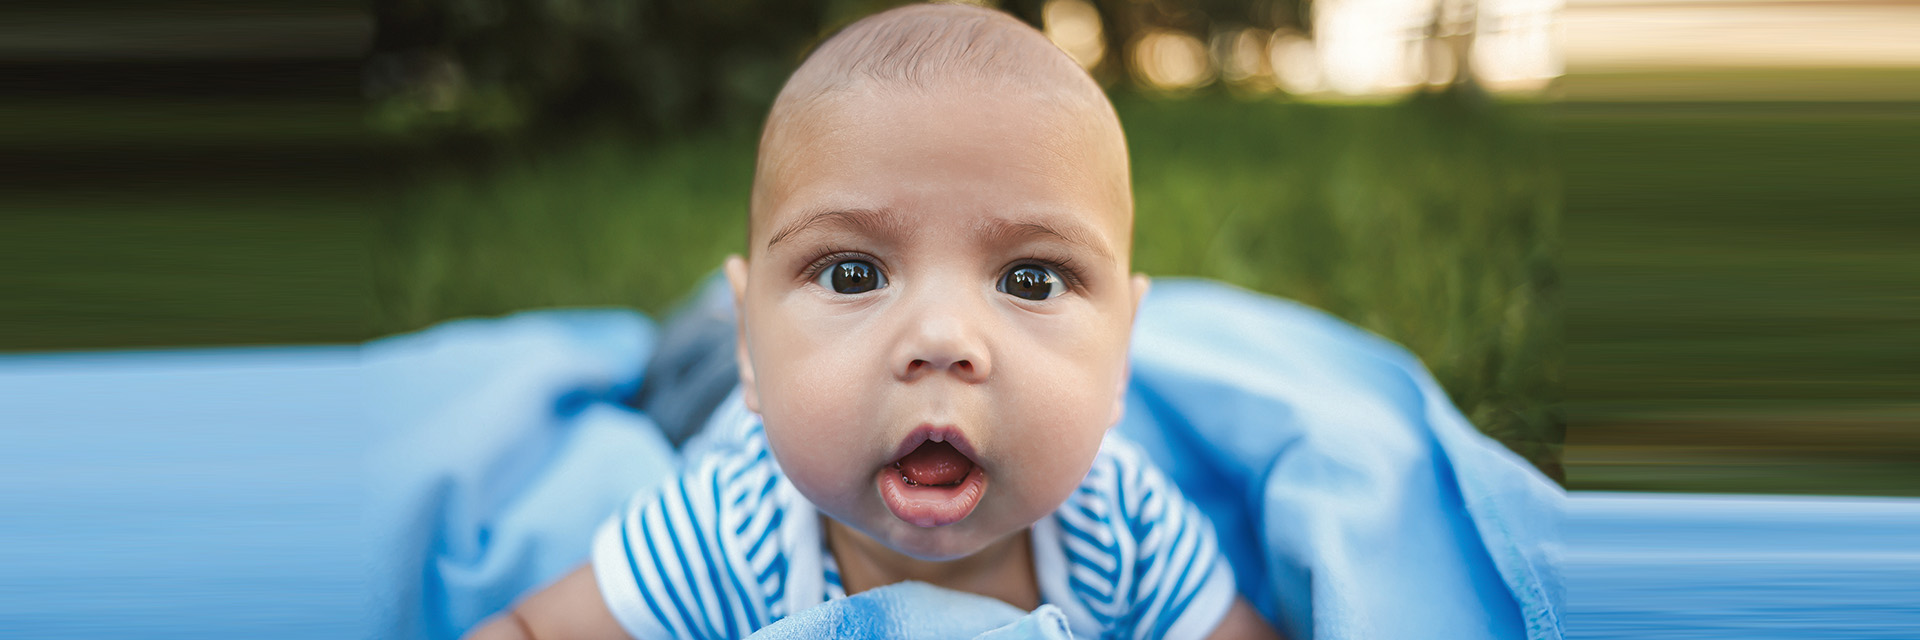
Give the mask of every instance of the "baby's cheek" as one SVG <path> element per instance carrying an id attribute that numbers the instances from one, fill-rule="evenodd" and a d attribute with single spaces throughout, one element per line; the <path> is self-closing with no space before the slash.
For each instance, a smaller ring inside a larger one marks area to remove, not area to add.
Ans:
<path id="1" fill-rule="evenodd" d="M 1057 508 L 1085 478 L 1107 429 L 1104 423 L 1113 394 L 1096 392 L 1083 388 L 1070 396 L 1071 402 L 1059 402 L 1068 398 L 1057 396 L 1047 411 L 1038 413 L 1048 419 L 1029 425 L 1027 442 L 1013 448 L 1015 458 L 1012 465 L 1022 480 L 1021 492 L 1032 507 L 1044 513 Z"/>
<path id="2" fill-rule="evenodd" d="M 857 465 L 851 464 L 845 447 L 803 429 L 788 428 L 797 425 L 787 425 L 781 428 L 768 427 L 768 438 L 777 462 L 789 480 L 814 504 L 831 512 L 838 512 L 848 501 L 849 489 L 857 480 L 850 475 Z"/>
<path id="3" fill-rule="evenodd" d="M 799 385 L 787 388 L 778 404 L 770 406 L 763 416 L 770 441 L 782 467 L 797 486 L 813 493 L 830 491 L 846 492 L 849 485 L 858 483 L 863 475 L 870 475 L 877 467 L 860 458 L 874 446 L 869 435 L 861 432 L 859 416 L 853 415 L 857 402 L 834 395 L 832 388 L 810 388 Z"/>
<path id="4" fill-rule="evenodd" d="M 805 455 L 808 463 L 819 467 L 845 461 L 866 448 L 857 446 L 865 436 L 855 427 L 863 423 L 857 411 L 862 404 L 856 392 L 849 392 L 857 387 L 846 382 L 847 376 L 832 367 L 795 367 L 780 372 L 776 380 L 765 386 L 762 402 L 769 436 L 787 442 L 785 448 L 796 454 Z"/>

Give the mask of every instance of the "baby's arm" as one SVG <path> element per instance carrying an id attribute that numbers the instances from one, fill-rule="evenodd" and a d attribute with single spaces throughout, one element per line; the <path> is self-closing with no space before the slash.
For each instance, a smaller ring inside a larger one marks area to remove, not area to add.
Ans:
<path id="1" fill-rule="evenodd" d="M 1244 598 L 1236 597 L 1229 610 L 1209 636 L 1209 640 L 1236 639 L 1267 639 L 1280 640 L 1284 637 L 1270 626 Z"/>
<path id="2" fill-rule="evenodd" d="M 508 610 L 489 618 L 465 637 L 471 640 L 520 640 L 594 639 L 623 640 L 629 636 L 614 618 L 603 600 L 591 566 L 585 565 L 573 571 L 555 583 L 523 599 Z"/>

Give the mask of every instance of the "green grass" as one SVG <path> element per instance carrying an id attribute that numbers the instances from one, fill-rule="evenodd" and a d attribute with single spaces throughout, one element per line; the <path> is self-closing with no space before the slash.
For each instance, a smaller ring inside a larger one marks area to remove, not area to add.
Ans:
<path id="1" fill-rule="evenodd" d="M 1556 108 L 1556 139 L 1567 180 L 1567 368 L 1569 485 L 1574 488 L 1920 495 L 1920 342 L 1912 338 L 1920 316 L 1919 184 L 1910 175 L 1920 163 L 1920 110 L 1913 102 L 1572 104 Z"/>
<path id="2" fill-rule="evenodd" d="M 375 211 L 388 202 L 396 184 L 380 143 L 363 132 L 358 104 L 201 103 L 135 99 L 103 100 L 14 101 L 0 108 L 0 212 L 0 350 L 151 347 L 191 345 L 354 341 L 374 336 L 371 255 Z"/>
<path id="3" fill-rule="evenodd" d="M 381 237 L 375 282 L 379 297 L 378 325 L 385 331 L 404 331 L 452 317 L 497 314 L 530 307 L 601 305 L 631 306 L 660 316 L 725 257 L 744 248 L 746 205 L 753 164 L 751 143 L 742 136 L 690 140 L 643 149 L 610 142 L 532 158 L 519 158 L 481 169 L 440 168 L 401 195 Z"/>

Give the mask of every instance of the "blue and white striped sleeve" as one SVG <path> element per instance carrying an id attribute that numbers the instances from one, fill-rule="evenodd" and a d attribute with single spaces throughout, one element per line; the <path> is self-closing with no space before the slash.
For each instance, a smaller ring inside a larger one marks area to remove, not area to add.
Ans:
<path id="1" fill-rule="evenodd" d="M 592 545 L 591 563 L 601 594 L 613 616 L 631 636 L 644 640 L 658 638 L 742 638 L 762 624 L 764 604 L 738 576 L 736 554 L 723 539 L 720 467 L 711 459 L 691 473 L 663 484 L 653 495 L 641 494 L 601 526 Z"/>
<path id="2" fill-rule="evenodd" d="M 1178 488 L 1135 450 L 1119 456 L 1124 461 L 1118 482 L 1128 521 L 1128 529 L 1135 533 L 1134 546 L 1136 594 L 1131 603 L 1132 638 L 1173 639 L 1206 638 L 1223 619 L 1238 595 L 1234 576 L 1218 546 L 1216 535 L 1208 518 L 1179 492 Z"/>

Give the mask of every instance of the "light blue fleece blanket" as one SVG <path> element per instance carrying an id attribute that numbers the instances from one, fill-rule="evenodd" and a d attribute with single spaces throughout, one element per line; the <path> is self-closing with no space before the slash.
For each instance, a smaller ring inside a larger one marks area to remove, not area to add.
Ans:
<path id="1" fill-rule="evenodd" d="M 357 347 L 339 347 L 29 356 L 0 359 L 1 467 L 0 628 L 23 637 L 260 637 L 450 638 L 584 560 L 592 528 L 628 496 L 675 472 L 674 453 L 647 418 L 618 404 L 638 383 L 654 339 L 652 322 L 630 311 L 545 311 L 454 323 Z M 1562 633 L 1561 582 L 1552 569 L 1561 492 L 1520 460 L 1470 429 L 1415 359 L 1389 343 L 1312 309 L 1209 282 L 1163 280 L 1146 299 L 1139 321 L 1124 434 L 1141 443 L 1215 522 L 1246 597 L 1294 638 L 1558 638 Z M 766 630 L 767 638 L 827 635 L 852 629 L 898 630 L 906 620 L 966 620 L 960 636 L 1050 637 L 1049 618 L 919 585 L 871 592 L 810 611 Z"/>
<path id="2" fill-rule="evenodd" d="M 673 473 L 674 455 L 648 419 L 613 402 L 634 388 L 654 341 L 653 325 L 638 313 L 611 311 L 544 311 L 456 323 L 363 345 L 0 355 L 0 638 L 448 638 L 582 561 L 591 529 L 627 495 Z M 1297 638 L 1555 637 L 1564 624 L 1567 638 L 1912 638 L 1920 623 L 1920 499 L 1575 493 L 1566 499 L 1565 607 L 1553 567 L 1558 492 L 1512 457 L 1471 432 L 1405 352 L 1308 308 L 1201 282 L 1161 282 L 1147 299 L 1140 321 L 1125 434 L 1145 443 L 1218 524 L 1245 594 Z M 956 637 L 1059 637 L 1046 616 L 918 584 L 857 594 L 762 630 L 766 637 L 883 636 L 926 629 Z"/>
<path id="3" fill-rule="evenodd" d="M 1127 415 L 1119 431 L 1142 444 L 1214 521 L 1246 596 L 1293 638 L 1559 638 L 1563 634 L 1561 581 L 1555 571 L 1563 493 L 1530 465 L 1472 428 L 1416 358 L 1398 346 L 1312 308 L 1214 283 L 1175 280 L 1156 287 L 1137 317 Z"/>

